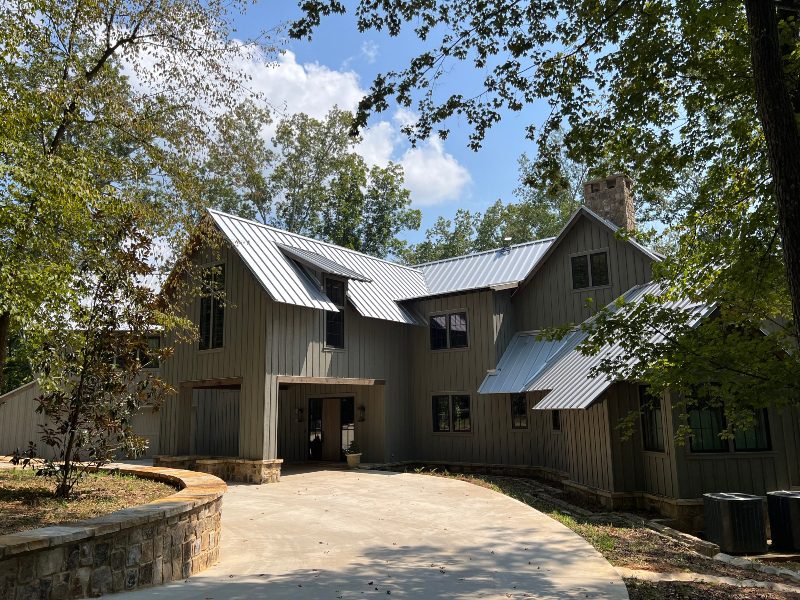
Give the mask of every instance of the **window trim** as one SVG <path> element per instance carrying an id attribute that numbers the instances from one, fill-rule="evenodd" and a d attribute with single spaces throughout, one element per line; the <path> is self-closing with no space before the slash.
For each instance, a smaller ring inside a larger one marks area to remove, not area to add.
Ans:
<path id="1" fill-rule="evenodd" d="M 527 393 L 514 393 L 509 394 L 510 416 L 510 427 L 512 432 L 522 432 L 530 430 L 530 409 L 531 411 L 530 400 Z M 524 413 L 525 417 L 525 426 L 523 427 L 515 426 L 514 401 L 521 397 L 524 399 L 525 405 Z"/>
<path id="2" fill-rule="evenodd" d="M 568 262 L 571 284 L 571 290 L 574 292 L 584 292 L 588 290 L 594 290 L 607 288 L 612 286 L 613 282 L 611 274 L 610 251 L 609 247 L 603 247 L 594 249 L 571 253 L 568 256 Z M 591 263 L 591 255 L 600 253 L 605 253 L 607 267 L 608 283 L 600 285 L 594 285 Z M 587 265 L 589 281 L 590 286 L 578 288 L 574 287 L 574 279 L 572 271 L 572 259 L 579 256 L 585 256 Z"/>
<path id="3" fill-rule="evenodd" d="M 223 351 L 225 344 L 225 328 L 226 324 L 225 313 L 225 298 L 222 299 L 222 340 L 220 345 L 214 345 L 213 333 L 214 329 L 214 321 L 215 305 L 221 300 L 213 296 L 217 293 L 222 292 L 223 296 L 226 292 L 227 278 L 225 274 L 226 268 L 226 264 L 224 261 L 208 263 L 201 265 L 201 289 L 198 324 L 199 331 L 203 317 L 203 312 L 202 303 L 205 298 L 210 298 L 211 302 L 209 325 L 209 346 L 205 348 L 202 347 L 202 336 L 198 341 L 198 351 L 206 353 Z M 223 277 L 223 286 L 221 290 L 217 289 L 213 290 L 210 294 L 204 294 L 202 288 L 202 279 L 207 272 L 219 267 Z"/>
<path id="4" fill-rule="evenodd" d="M 474 430 L 473 425 L 473 409 L 472 394 L 465 391 L 438 391 L 429 393 L 431 416 L 431 433 L 434 435 L 446 435 L 444 436 L 454 435 L 459 436 L 472 435 Z M 463 396 L 468 399 L 469 413 L 469 430 L 456 430 L 455 425 L 454 404 L 453 399 L 457 396 Z M 442 397 L 444 396 L 448 397 L 448 430 L 436 430 L 433 409 L 433 399 L 437 397 Z"/>
<path id="5" fill-rule="evenodd" d="M 461 351 L 468 350 L 471 346 L 470 324 L 471 320 L 469 312 L 466 308 L 458 308 L 432 312 L 428 313 L 428 349 L 433 352 L 450 351 Z M 451 344 L 451 315 L 463 314 L 466 322 L 466 345 L 453 347 Z M 431 336 L 431 320 L 436 317 L 445 317 L 445 338 L 447 345 L 440 348 L 433 348 Z"/>
<path id="6" fill-rule="evenodd" d="M 160 357 L 149 357 L 149 351 L 154 350 L 161 351 L 161 336 L 157 334 L 148 334 L 146 338 L 148 346 L 148 352 L 147 354 L 150 359 L 146 363 L 142 363 L 142 369 L 149 371 L 158 371 L 161 366 L 161 361 Z M 159 342 L 155 348 L 150 348 L 149 342 L 152 338 Z M 224 340 L 224 333 L 223 335 L 223 342 Z"/>
<path id="7" fill-rule="evenodd" d="M 347 297 L 347 280 L 336 277 L 332 277 L 327 274 L 323 274 L 322 291 L 327 295 L 327 282 L 330 280 L 342 283 L 342 297 L 343 305 L 339 306 L 329 297 L 330 301 L 338 308 L 338 313 L 326 310 L 324 311 L 324 337 L 323 350 L 333 352 L 347 350 L 345 324 L 346 321 L 345 312 Z M 329 313 L 341 315 L 342 341 L 342 346 L 336 346 L 328 344 L 328 326 L 327 319 Z"/>

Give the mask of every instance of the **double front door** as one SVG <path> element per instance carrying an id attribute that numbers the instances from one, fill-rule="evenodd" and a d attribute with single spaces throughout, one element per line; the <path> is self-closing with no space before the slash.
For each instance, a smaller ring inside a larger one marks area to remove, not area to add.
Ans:
<path id="1" fill-rule="evenodd" d="M 313 460 L 336 461 L 344 460 L 344 450 L 354 438 L 354 400 L 351 396 L 343 398 L 309 398 L 309 438 L 308 459 Z"/>

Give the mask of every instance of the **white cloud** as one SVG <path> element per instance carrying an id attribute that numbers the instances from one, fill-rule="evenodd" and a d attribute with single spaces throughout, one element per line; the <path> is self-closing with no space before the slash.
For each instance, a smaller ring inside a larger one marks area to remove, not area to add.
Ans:
<path id="1" fill-rule="evenodd" d="M 379 47 L 377 43 L 371 40 L 367 40 L 362 43 L 361 48 L 361 54 L 364 58 L 368 64 L 372 64 L 376 61 L 379 51 Z"/>
<path id="2" fill-rule="evenodd" d="M 455 157 L 445 151 L 441 140 L 434 138 L 415 147 L 406 150 L 400 161 L 404 169 L 406 186 L 410 191 L 415 204 L 422 206 L 428 206 L 459 199 L 471 181 L 471 177 L 467 169 L 457 161 Z"/>
<path id="3" fill-rule="evenodd" d="M 354 112 L 366 91 L 361 87 L 358 74 L 346 68 L 338 70 L 316 63 L 299 63 L 294 52 L 286 51 L 275 60 L 270 60 L 258 51 L 242 46 L 241 53 L 230 64 L 231 72 L 241 72 L 251 79 L 243 84 L 251 90 L 260 94 L 276 112 L 276 119 L 302 112 L 316 118 L 322 118 L 334 106 Z M 369 165 L 385 165 L 391 160 L 404 166 L 406 185 L 411 192 L 412 202 L 419 206 L 428 206 L 459 199 L 465 194 L 471 181 L 470 173 L 454 156 L 446 151 L 442 142 L 436 139 L 421 143 L 415 149 L 410 147 L 400 128 L 416 121 L 416 114 L 404 109 L 398 109 L 391 118 L 375 122 L 363 132 L 359 150 Z M 374 42 L 363 42 L 362 55 L 368 59 L 377 57 L 378 47 Z M 265 129 L 264 136 L 269 140 L 274 134 L 276 123 Z"/>

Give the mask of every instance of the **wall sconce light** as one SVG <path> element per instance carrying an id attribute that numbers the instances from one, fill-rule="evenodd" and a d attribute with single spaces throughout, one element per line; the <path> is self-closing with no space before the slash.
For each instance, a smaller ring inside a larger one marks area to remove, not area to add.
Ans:
<path id="1" fill-rule="evenodd" d="M 296 408 L 295 412 L 296 416 L 296 420 L 299 424 L 300 423 L 304 422 L 304 409 L 302 408 Z"/>
<path id="2" fill-rule="evenodd" d="M 365 411 L 365 407 L 366 406 L 362 405 L 358 407 L 358 417 L 357 417 L 359 422 L 364 422 L 366 418 Z"/>

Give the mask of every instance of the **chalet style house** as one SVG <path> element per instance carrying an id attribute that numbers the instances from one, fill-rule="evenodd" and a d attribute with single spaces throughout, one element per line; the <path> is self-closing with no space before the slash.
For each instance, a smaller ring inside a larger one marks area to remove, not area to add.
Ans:
<path id="1" fill-rule="evenodd" d="M 618 229 L 635 227 L 629 179 L 622 174 L 585 183 L 585 202 L 556 237 L 409 267 L 215 211 L 208 215 L 227 243 L 216 253 L 200 251 L 192 258 L 209 269 L 211 287 L 225 292 L 224 303 L 213 294 L 196 298 L 186 311 L 199 323 L 200 341 L 176 346 L 174 354 L 160 365 L 163 378 L 179 392 L 162 407 L 157 433 L 150 435 L 158 453 L 157 464 L 182 466 L 212 472 L 228 479 L 260 483 L 278 480 L 282 463 L 343 460 L 343 448 L 355 439 L 366 463 L 432 463 L 458 468 L 522 471 L 560 481 L 566 489 L 587 495 L 610 507 L 638 506 L 680 518 L 701 507 L 700 495 L 713 490 L 758 493 L 800 486 L 800 429 L 796 413 L 768 409 L 759 415 L 754 429 L 725 441 L 716 435 L 724 428 L 724 414 L 712 408 L 688 415 L 693 434 L 683 446 L 672 443 L 679 419 L 670 393 L 649 403 L 646 389 L 635 382 L 589 376 L 604 354 L 588 357 L 575 350 L 582 334 L 575 333 L 557 341 L 537 338 L 544 328 L 584 322 L 596 308 L 623 296 L 632 300 L 651 289 L 652 266 L 660 257 L 638 243 L 615 235 Z M 647 403 L 629 440 L 617 426 L 622 418 Z M 0 433 L 9 402 L 0 407 Z M 0 439 L 0 452 L 10 450 Z"/>

